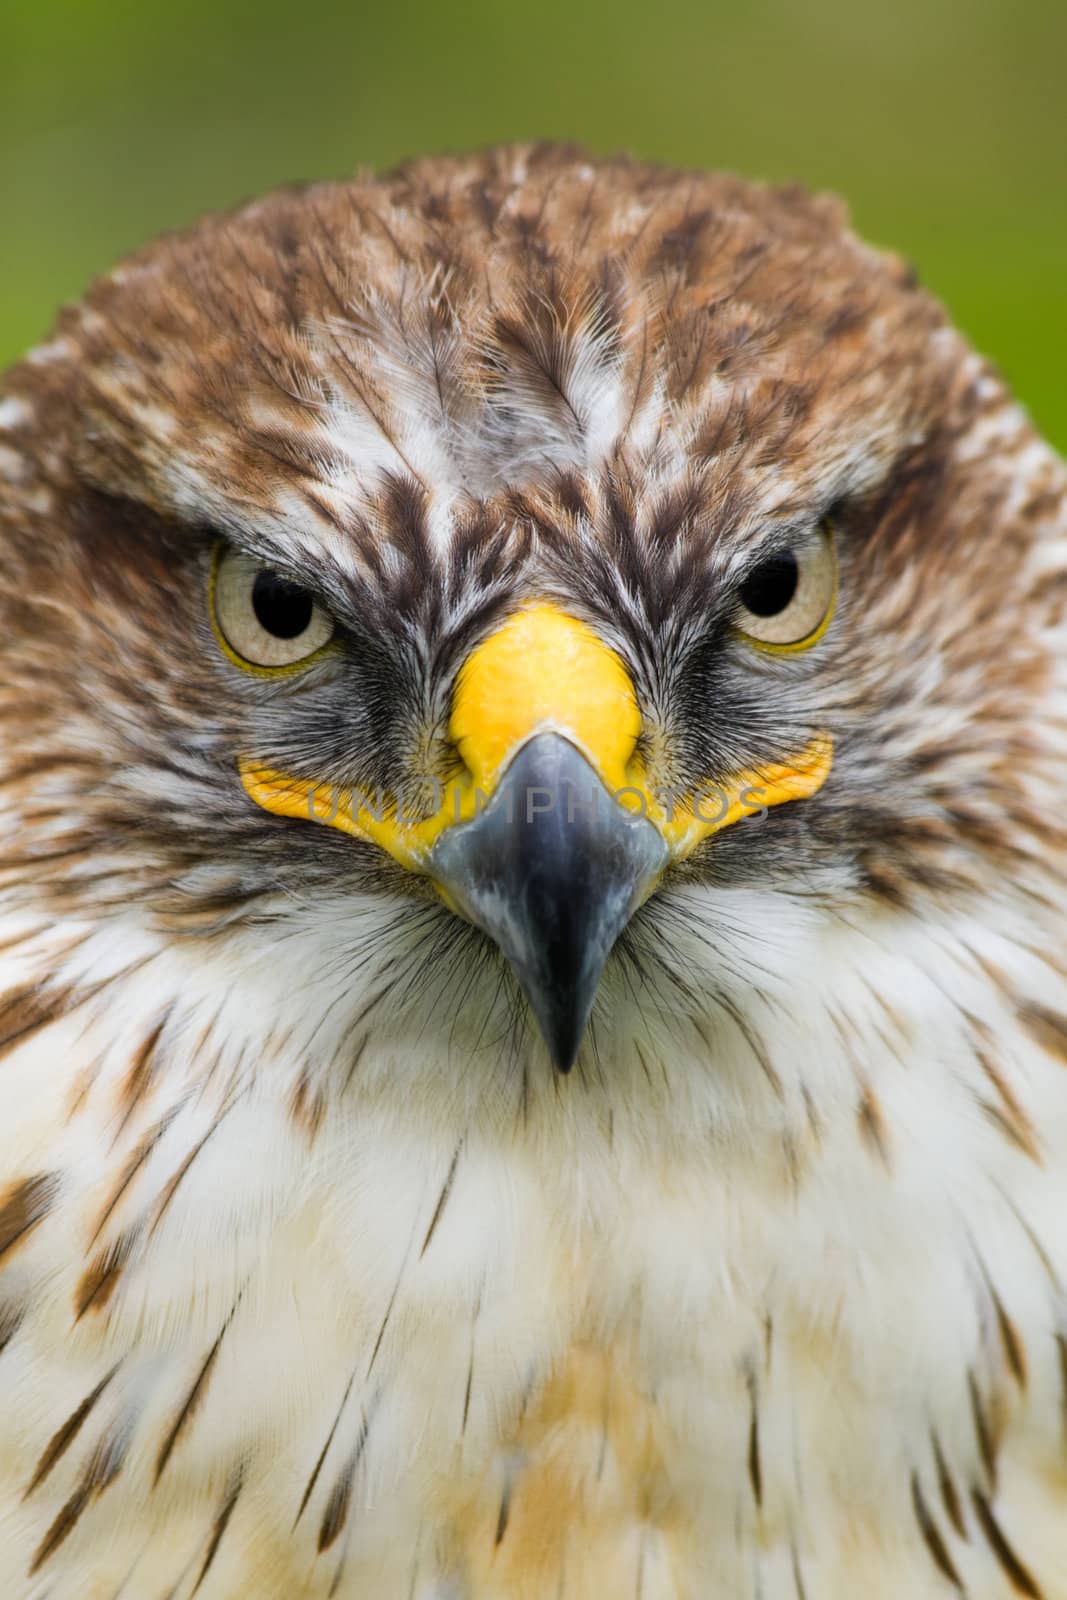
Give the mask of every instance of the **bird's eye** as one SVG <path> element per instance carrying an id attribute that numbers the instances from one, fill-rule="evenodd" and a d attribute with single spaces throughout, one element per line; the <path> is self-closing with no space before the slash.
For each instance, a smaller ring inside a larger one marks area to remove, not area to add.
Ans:
<path id="1" fill-rule="evenodd" d="M 307 589 L 290 581 L 257 560 L 221 545 L 215 552 L 211 590 L 212 620 L 219 642 L 230 659 L 247 670 L 271 673 L 302 665 L 328 643 L 334 632 L 333 620 Z"/>
<path id="2" fill-rule="evenodd" d="M 780 651 L 804 650 L 822 636 L 832 617 L 836 593 L 836 564 L 831 533 L 822 528 L 803 544 L 774 553 L 754 567 L 739 587 L 737 625 L 742 634 L 764 648 Z"/>

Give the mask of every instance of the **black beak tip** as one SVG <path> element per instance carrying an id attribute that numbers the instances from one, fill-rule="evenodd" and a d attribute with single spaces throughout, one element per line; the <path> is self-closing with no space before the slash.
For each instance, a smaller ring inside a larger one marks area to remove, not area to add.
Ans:
<path id="1" fill-rule="evenodd" d="M 516 756 L 488 807 L 477 818 L 443 834 L 432 853 L 434 873 L 469 918 L 493 939 L 518 978 L 557 1072 L 568 1074 L 577 1058 L 604 967 L 632 912 L 659 875 L 666 858 L 666 847 L 650 821 L 623 810 L 575 746 L 558 734 L 537 735 Z"/>
<path id="2" fill-rule="evenodd" d="M 562 1075 L 569 1074 L 576 1060 L 586 1031 L 587 1017 L 578 1015 L 573 1007 L 565 1010 L 543 1006 L 533 1006 L 542 1037 L 555 1069 Z"/>
<path id="3" fill-rule="evenodd" d="M 556 1042 L 545 1041 L 548 1043 L 549 1054 L 555 1069 L 561 1076 L 567 1076 L 571 1071 L 577 1057 L 579 1046 L 579 1042 L 570 1042 L 565 1047 Z"/>

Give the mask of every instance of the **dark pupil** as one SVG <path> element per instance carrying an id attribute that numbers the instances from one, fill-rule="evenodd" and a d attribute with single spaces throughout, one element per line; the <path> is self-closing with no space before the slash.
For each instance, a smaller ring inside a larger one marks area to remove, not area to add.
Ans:
<path id="1" fill-rule="evenodd" d="M 742 602 L 749 611 L 760 617 L 769 617 L 779 614 L 789 605 L 796 592 L 799 575 L 797 559 L 792 551 L 788 550 L 775 555 L 759 565 L 745 580 L 739 591 Z"/>
<path id="2" fill-rule="evenodd" d="M 311 622 L 314 603 L 307 590 L 282 578 L 272 571 L 263 570 L 256 577 L 252 592 L 252 602 L 256 617 L 265 631 L 280 639 L 293 639 L 303 633 Z"/>

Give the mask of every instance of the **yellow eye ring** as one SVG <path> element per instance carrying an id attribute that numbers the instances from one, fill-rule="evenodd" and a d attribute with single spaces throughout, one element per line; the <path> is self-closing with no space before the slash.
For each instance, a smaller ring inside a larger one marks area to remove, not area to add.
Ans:
<path id="1" fill-rule="evenodd" d="M 760 652 L 775 655 L 796 655 L 809 649 L 823 637 L 834 616 L 838 592 L 838 567 L 831 528 L 824 523 L 814 537 L 799 548 L 776 554 L 747 578 L 738 593 L 738 608 L 743 617 L 735 623 L 739 635 Z M 785 599 L 780 609 L 752 610 L 745 604 L 745 588 L 759 592 L 762 577 L 764 603 L 772 607 L 780 589 Z"/>
<path id="2" fill-rule="evenodd" d="M 213 549 L 208 584 L 208 608 L 212 629 L 222 653 L 234 665 L 250 675 L 271 679 L 296 675 L 334 648 L 334 620 L 307 592 L 279 578 L 267 567 L 219 540 Z M 265 579 L 268 583 L 267 600 L 289 602 L 289 616 L 283 633 L 272 633 L 256 613 L 255 592 Z"/>

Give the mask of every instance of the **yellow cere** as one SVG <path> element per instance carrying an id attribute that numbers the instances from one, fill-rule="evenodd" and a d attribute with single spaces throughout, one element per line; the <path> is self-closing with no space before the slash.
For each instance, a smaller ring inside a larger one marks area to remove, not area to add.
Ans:
<path id="1" fill-rule="evenodd" d="M 707 793 L 672 801 L 649 790 L 635 752 L 641 720 L 631 680 L 620 657 L 583 622 L 544 602 L 517 613 L 471 653 L 459 675 L 448 732 L 465 767 L 439 788 L 437 809 L 423 820 L 413 820 L 377 800 L 291 777 L 242 758 L 239 769 L 245 790 L 254 802 L 275 815 L 320 821 L 349 835 L 378 844 L 411 871 L 424 871 L 432 843 L 447 826 L 472 819 L 488 801 L 510 759 L 535 732 L 556 731 L 571 739 L 624 808 L 647 816 L 659 829 L 675 860 L 687 856 L 702 840 L 757 810 L 813 795 L 827 779 L 833 758 L 830 735 L 819 735 L 791 762 L 741 772 L 707 787 Z"/>

